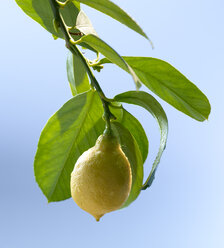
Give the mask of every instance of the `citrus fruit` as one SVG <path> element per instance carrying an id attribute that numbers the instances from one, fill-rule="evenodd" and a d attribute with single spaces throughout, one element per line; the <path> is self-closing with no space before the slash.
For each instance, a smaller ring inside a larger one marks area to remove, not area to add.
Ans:
<path id="1" fill-rule="evenodd" d="M 131 168 L 129 161 L 122 150 L 117 138 L 112 134 L 103 133 L 97 140 L 95 146 L 84 152 L 79 158 L 76 163 L 73 171 L 71 175 L 71 193 L 72 197 L 79 207 L 94 216 L 97 221 L 105 214 L 118 209 L 124 204 L 130 193 L 132 181 Z"/>

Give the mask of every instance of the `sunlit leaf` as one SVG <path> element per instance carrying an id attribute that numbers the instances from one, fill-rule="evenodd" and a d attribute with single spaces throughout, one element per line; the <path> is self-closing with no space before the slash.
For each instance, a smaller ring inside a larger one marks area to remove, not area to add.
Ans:
<path id="1" fill-rule="evenodd" d="M 49 0 L 16 0 L 16 2 L 26 14 L 36 21 L 43 27 L 55 36 L 58 37 L 63 38 L 63 35 L 59 28 L 59 32 L 56 32 L 55 28 L 53 23 L 54 17 L 50 4 Z M 77 16 L 80 10 L 80 3 L 72 1 L 74 2 L 72 3 L 67 4 L 62 11 L 62 15 L 67 25 L 71 26 L 75 25 Z"/>
<path id="2" fill-rule="evenodd" d="M 77 17 L 75 27 L 76 25 L 76 29 L 77 29 L 81 32 L 86 35 L 89 34 L 93 34 L 97 36 L 97 34 L 90 20 L 83 10 L 80 10 L 80 11 Z"/>
<path id="3" fill-rule="evenodd" d="M 139 25 L 123 10 L 115 4 L 112 2 L 108 0 L 78 0 L 76 1 L 87 5 L 111 17 L 130 28 L 138 33 L 148 39 L 148 38 Z"/>
<path id="4" fill-rule="evenodd" d="M 135 73 L 132 69 L 117 52 L 105 42 L 95 35 L 89 34 L 90 35 L 86 35 L 81 38 L 80 37 L 79 43 L 81 43 L 82 42 L 87 44 L 106 57 L 113 63 L 115 64 L 124 70 L 130 73 L 132 76 L 137 88 L 139 88 L 141 84 L 138 78 Z"/>
<path id="5" fill-rule="evenodd" d="M 136 73 L 143 84 L 144 84 L 157 95 L 180 111 L 199 121 L 203 121 L 207 119 L 209 115 L 211 107 L 207 98 L 198 88 L 183 75 L 177 70 L 172 66 L 166 62 L 161 60 L 152 58 L 136 57 L 123 57 L 127 62 L 133 69 Z"/>
<path id="6" fill-rule="evenodd" d="M 49 119 L 41 134 L 35 159 L 34 166 L 36 180 L 49 202 L 62 200 L 70 198 L 70 175 L 79 156 L 86 150 L 95 145 L 95 142 L 98 137 L 104 131 L 104 122 L 102 118 L 103 111 L 101 102 L 96 92 L 89 91 L 89 92 L 78 95 L 70 100 Z"/>
<path id="7" fill-rule="evenodd" d="M 205 95 L 190 81 L 182 74 L 172 66 L 168 63 L 159 59 L 152 58 L 148 57 L 124 57 L 123 58 L 132 68 L 142 83 L 161 98 L 167 102 L 180 111 L 193 118 L 199 121 L 203 121 L 207 119 L 210 113 L 211 109 L 210 103 Z M 99 62 L 99 66 L 106 63 L 112 63 L 106 57 Z"/>
<path id="8" fill-rule="evenodd" d="M 79 156 L 91 147 L 95 145 L 96 140 L 103 132 L 106 124 L 102 118 L 103 112 L 103 108 L 97 93 L 93 91 L 89 91 L 76 96 L 63 105 L 48 121 L 41 134 L 34 163 L 35 174 L 36 180 L 44 194 L 47 198 L 49 202 L 64 200 L 71 197 L 70 190 L 70 175 Z M 120 122 L 113 122 L 112 126 L 120 141 L 122 148 L 129 160 L 132 166 L 133 180 L 133 188 L 129 198 L 125 205 L 129 205 L 138 195 L 141 189 L 143 175 L 142 160 L 142 155 L 135 137 L 139 140 L 135 133 L 134 137 L 130 133 L 133 129 L 140 130 L 140 134 L 143 134 L 143 141 L 145 138 L 141 126 L 136 119 L 122 109 L 122 118 L 118 117 Z M 147 142 L 147 137 L 140 146 Z"/>
<path id="9" fill-rule="evenodd" d="M 59 38 L 64 38 L 60 28 L 55 28 L 54 21 L 54 17 L 51 6 L 49 0 L 16 0 L 17 3 L 26 14 L 39 23 L 39 24 L 53 35 L 54 39 Z M 74 1 L 69 3 L 63 8 L 60 11 L 64 20 L 66 25 L 71 27 L 79 26 L 74 29 L 73 28 L 71 36 L 75 39 L 73 40 L 77 40 L 81 37 L 80 32 L 87 34 L 91 33 L 96 34 L 96 33 L 90 21 L 84 12 L 80 10 L 80 3 Z M 97 52 L 86 44 L 82 43 L 79 45 L 95 52 Z M 82 27 L 82 21 L 84 22 Z M 78 27 L 80 28 L 79 31 Z"/>

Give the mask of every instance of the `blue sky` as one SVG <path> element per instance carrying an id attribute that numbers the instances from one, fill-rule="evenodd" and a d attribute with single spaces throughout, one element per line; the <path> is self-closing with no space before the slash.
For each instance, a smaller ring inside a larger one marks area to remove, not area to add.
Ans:
<path id="1" fill-rule="evenodd" d="M 65 65 L 67 52 L 63 41 L 54 41 L 50 34 L 24 14 L 13 0 L 1 2 L 1 10 L 0 20 L 2 33 L 0 43 L 0 117 L 0 193 L 1 197 L 0 212 L 0 245 L 5 248 L 86 247 L 111 247 L 194 248 L 223 248 L 224 211 L 223 123 L 224 119 L 223 102 L 223 59 L 224 53 L 223 14 L 224 4 L 222 0 L 207 1 L 195 0 L 181 1 L 176 0 L 138 1 L 128 0 L 114 1 L 126 10 L 142 27 L 155 44 L 155 50 L 151 49 L 147 40 L 111 19 L 89 8 L 84 7 L 99 35 L 122 55 L 149 56 L 166 60 L 178 69 L 200 88 L 208 96 L 213 110 L 208 121 L 200 123 L 179 112 L 160 99 L 169 119 L 169 135 L 167 148 L 163 156 L 152 187 L 146 191 L 142 192 L 138 199 L 128 208 L 107 215 L 98 223 L 89 215 L 78 208 L 71 199 L 58 203 L 49 204 L 36 184 L 33 173 L 33 161 L 40 133 L 48 118 L 65 102 L 72 97 L 67 81 Z M 118 93 L 134 89 L 134 85 L 129 75 L 115 67 L 107 66 L 102 73 L 96 75 L 107 96 L 112 97 Z M 126 106 L 141 121 L 149 138 L 149 157 L 145 164 L 145 175 L 147 176 L 159 145 L 159 132 L 154 120 L 141 108 Z"/>

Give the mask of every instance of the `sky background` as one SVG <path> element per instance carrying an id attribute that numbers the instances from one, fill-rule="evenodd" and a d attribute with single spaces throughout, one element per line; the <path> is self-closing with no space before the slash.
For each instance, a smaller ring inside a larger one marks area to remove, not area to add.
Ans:
<path id="1" fill-rule="evenodd" d="M 224 0 L 181 0 L 156 0 L 143 0 L 137 1 L 131 0 L 113 1 L 123 8 L 139 23 L 155 45 L 155 50 L 151 49 L 148 41 L 119 23 L 90 8 L 84 7 L 100 37 L 108 43 L 122 55 L 149 56 L 162 59 L 170 63 L 184 74 L 202 90 L 210 100 L 212 111 L 208 121 L 200 123 L 181 113 L 159 99 L 167 114 L 169 122 L 169 133 L 168 142 L 152 187 L 141 193 L 137 200 L 128 208 L 105 215 L 98 224 L 90 215 L 79 209 L 72 199 L 57 203 L 48 203 L 35 181 L 33 170 L 33 161 L 40 133 L 49 117 L 61 107 L 71 96 L 66 74 L 66 60 L 67 52 L 62 40 L 54 41 L 49 33 L 23 13 L 13 0 L 1 1 L 0 25 L 1 29 L 0 50 L 0 194 L 0 247 L 7 248 L 92 247 L 96 248 L 103 247 L 112 248 L 116 247 L 187 248 L 224 248 L 224 172 L 223 153 L 224 89 L 223 78 L 224 36 L 223 32 L 224 14 Z M 116 94 L 135 88 L 130 76 L 118 68 L 107 65 L 101 74 L 95 74 L 108 98 Z M 128 110 L 140 120 L 149 138 L 149 156 L 145 164 L 145 175 L 147 176 L 159 145 L 159 131 L 155 120 L 141 108 L 128 106 Z"/>

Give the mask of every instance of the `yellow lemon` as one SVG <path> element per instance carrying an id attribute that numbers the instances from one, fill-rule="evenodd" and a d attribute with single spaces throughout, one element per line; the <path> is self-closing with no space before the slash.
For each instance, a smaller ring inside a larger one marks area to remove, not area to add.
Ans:
<path id="1" fill-rule="evenodd" d="M 79 207 L 94 216 L 97 221 L 106 213 L 119 209 L 125 202 L 129 195 L 131 189 L 132 177 L 130 163 L 122 150 L 117 138 L 110 134 L 103 134 L 96 140 L 96 145 L 85 152 L 80 156 L 76 163 L 73 171 L 71 175 L 71 193 L 72 197 Z"/>

